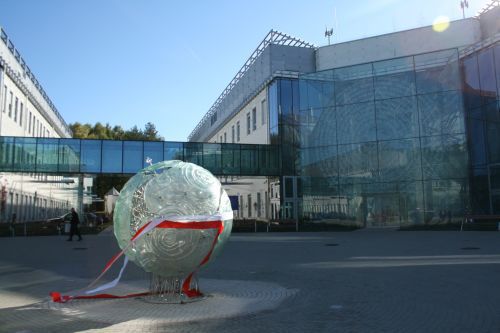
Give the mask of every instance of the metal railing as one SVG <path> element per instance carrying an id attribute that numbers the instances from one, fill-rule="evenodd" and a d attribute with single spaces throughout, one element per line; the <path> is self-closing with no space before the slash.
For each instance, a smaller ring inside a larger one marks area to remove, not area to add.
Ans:
<path id="1" fill-rule="evenodd" d="M 64 128 L 66 132 L 64 136 L 71 136 L 71 130 L 53 103 L 50 99 L 37 79 L 25 62 L 20 53 L 15 47 L 12 41 L 8 37 L 5 31 L 0 26 L 0 38 L 14 57 L 23 70 L 25 76 L 30 79 L 34 86 L 51 109 L 60 124 L 52 124 L 55 130 L 61 132 L 60 127 Z M 33 95 L 34 94 L 28 93 L 29 90 L 22 81 L 19 74 L 14 69 L 10 68 L 5 60 L 0 56 L 0 63 L 6 68 L 6 72 L 11 78 L 28 96 L 30 100 L 48 120 L 51 120 L 47 113 Z"/>
<path id="2" fill-rule="evenodd" d="M 259 56 L 260 56 L 269 45 L 282 45 L 309 48 L 315 48 L 314 45 L 296 38 L 274 30 L 270 30 L 270 31 L 247 60 L 242 67 L 236 74 L 214 103 L 195 128 L 188 137 L 190 141 L 217 110 L 220 105 L 246 73 Z"/>

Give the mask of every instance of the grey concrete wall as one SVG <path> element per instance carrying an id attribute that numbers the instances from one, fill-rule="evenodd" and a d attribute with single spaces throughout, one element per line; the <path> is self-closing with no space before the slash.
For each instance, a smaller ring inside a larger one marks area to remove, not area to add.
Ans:
<path id="1" fill-rule="evenodd" d="M 301 48 L 283 45 L 270 45 L 271 59 L 271 69 L 273 73 L 279 70 L 284 71 L 290 71 L 304 73 L 314 72 L 316 70 L 315 61 L 315 53 L 313 48 Z"/>
<path id="2" fill-rule="evenodd" d="M 412 55 L 446 49 L 453 48 L 458 48 L 470 45 L 481 40 L 481 29 L 479 20 L 475 18 L 455 21 L 451 22 L 449 28 L 442 32 L 436 32 L 430 26 L 383 35 L 331 45 L 319 48 L 316 53 L 316 70 L 318 71 L 358 64 Z"/>
<path id="3" fill-rule="evenodd" d="M 481 15 L 479 19 L 480 21 L 482 35 L 483 39 L 494 36 L 496 34 L 500 33 L 500 7 L 495 7 Z"/>
<path id="4" fill-rule="evenodd" d="M 261 91 L 263 84 L 272 77 L 276 71 L 309 72 L 315 71 L 315 54 L 314 49 L 309 48 L 270 44 L 254 62 L 217 108 L 217 121 L 212 125 L 209 117 L 197 132 L 191 139 L 191 141 L 205 141 L 212 136 L 248 102 L 257 94 Z"/>

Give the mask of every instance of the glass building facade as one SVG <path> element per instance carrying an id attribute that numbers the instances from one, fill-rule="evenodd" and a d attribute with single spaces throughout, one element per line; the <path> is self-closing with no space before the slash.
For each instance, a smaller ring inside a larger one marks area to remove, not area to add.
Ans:
<path id="1" fill-rule="evenodd" d="M 470 157 L 470 167 L 469 174 L 470 178 L 471 208 L 476 214 L 500 214 L 500 96 L 500 42 L 492 46 L 467 56 L 461 60 L 462 70 L 464 103 L 466 115 L 468 146 Z"/>
<path id="2" fill-rule="evenodd" d="M 297 78 L 276 77 L 267 87 L 270 145 L 187 142 L 158 142 L 9 137 L 0 137 L 0 172 L 13 172 L 76 174 L 132 174 L 146 166 L 149 158 L 155 161 L 178 159 L 198 164 L 220 176 L 270 176 L 270 184 L 279 184 L 279 196 L 273 196 L 273 200 L 279 200 L 280 219 L 306 222 L 327 222 L 365 227 L 390 226 L 461 221 L 466 213 L 492 216 L 500 212 L 500 42 L 470 53 L 453 49 L 349 66 L 301 75 Z"/>
<path id="3" fill-rule="evenodd" d="M 498 106 L 499 46 L 465 57 L 460 57 L 457 49 L 453 49 L 363 64 L 302 75 L 297 79 L 276 79 L 269 88 L 271 142 L 281 145 L 283 162 L 282 196 L 284 217 L 297 217 L 302 221 L 325 221 L 362 226 L 393 226 L 461 220 L 468 210 L 488 212 L 500 198 L 497 191 L 500 173 L 499 148 Z M 476 200 L 476 192 L 490 198 Z"/>
<path id="4" fill-rule="evenodd" d="M 281 164 L 279 147 L 274 145 L 201 143 L 187 142 L 130 141 L 108 140 L 48 138 L 0 137 L 0 172 L 28 172 L 68 174 L 82 173 L 87 174 L 134 174 L 148 165 L 148 159 L 155 163 L 160 161 L 176 159 L 197 164 L 220 176 L 276 176 L 281 174 Z"/>

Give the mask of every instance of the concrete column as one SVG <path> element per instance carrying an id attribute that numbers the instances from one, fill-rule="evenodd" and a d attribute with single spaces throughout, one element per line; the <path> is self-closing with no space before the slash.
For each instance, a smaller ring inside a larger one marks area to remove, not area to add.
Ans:
<path id="1" fill-rule="evenodd" d="M 79 174 L 78 177 L 78 192 L 77 205 L 76 209 L 77 211 L 80 215 L 80 219 L 83 223 L 84 214 L 83 209 L 83 200 L 84 184 L 83 182 L 84 176 L 83 174 Z"/>

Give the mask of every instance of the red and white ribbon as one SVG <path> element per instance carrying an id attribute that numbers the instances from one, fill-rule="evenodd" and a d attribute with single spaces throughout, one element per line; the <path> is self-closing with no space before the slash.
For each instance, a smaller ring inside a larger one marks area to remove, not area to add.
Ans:
<path id="1" fill-rule="evenodd" d="M 233 213 L 229 212 L 221 214 L 209 216 L 203 215 L 179 216 L 170 216 L 163 218 L 155 219 L 147 223 L 137 231 L 126 246 L 108 262 L 99 276 L 83 290 L 84 295 L 79 294 L 75 295 L 62 295 L 58 292 L 50 292 L 53 301 L 63 303 L 73 299 L 112 298 L 127 298 L 148 295 L 150 292 L 131 294 L 120 296 L 108 294 L 96 294 L 96 293 L 115 287 L 119 282 L 129 260 L 125 254 L 124 262 L 117 277 L 112 281 L 92 289 L 110 268 L 133 244 L 136 241 L 155 228 L 191 229 L 195 230 L 212 229 L 217 229 L 216 235 L 209 251 L 194 271 L 189 274 L 182 286 L 182 292 L 189 297 L 194 297 L 202 295 L 199 291 L 190 288 L 191 280 L 195 272 L 202 266 L 208 262 L 220 235 L 224 228 L 223 220 L 233 219 Z"/>

